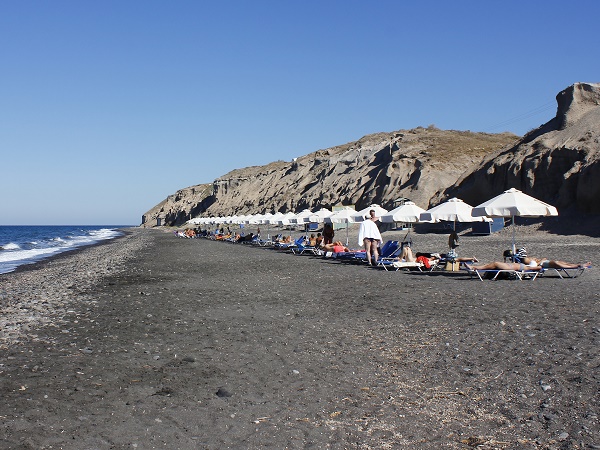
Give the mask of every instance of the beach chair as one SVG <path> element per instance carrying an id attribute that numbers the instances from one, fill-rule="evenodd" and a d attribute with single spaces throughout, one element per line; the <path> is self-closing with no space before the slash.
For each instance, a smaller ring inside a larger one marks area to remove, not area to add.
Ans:
<path id="1" fill-rule="evenodd" d="M 389 270 L 394 270 L 399 271 L 397 270 L 403 269 L 408 271 L 412 270 L 416 270 L 422 272 L 425 266 L 419 262 L 395 261 L 391 263 L 391 268 L 386 268 L 389 266 L 384 266 L 384 269 Z"/>
<path id="2" fill-rule="evenodd" d="M 398 243 L 394 250 L 392 244 L 389 248 L 385 249 L 392 252 L 387 256 L 381 255 L 376 262 L 376 266 L 377 266 L 386 270 L 399 270 L 393 266 L 393 263 L 398 261 L 398 259 L 402 253 L 403 247 L 402 245 Z"/>
<path id="3" fill-rule="evenodd" d="M 362 263 L 367 262 L 366 251 L 361 251 L 357 252 L 347 252 L 335 254 L 337 259 L 343 262 Z M 390 258 L 392 254 L 398 250 L 399 246 L 399 242 L 396 240 L 389 240 L 380 248 L 379 253 L 379 259 L 384 258 Z"/>
<path id="4" fill-rule="evenodd" d="M 535 271 L 523 269 L 524 270 L 510 270 L 506 269 L 502 270 L 479 270 L 466 268 L 466 269 L 472 279 L 475 275 L 480 281 L 484 281 L 484 279 L 496 280 L 501 279 L 500 275 L 505 275 L 509 278 L 515 279 L 521 281 L 524 279 L 528 279 L 532 281 L 536 279 L 541 272 L 542 271 L 535 270 Z"/>
<path id="5" fill-rule="evenodd" d="M 581 266 L 574 268 L 558 268 L 550 267 L 542 268 L 539 272 L 540 277 L 551 273 L 557 275 L 560 279 L 571 278 L 576 278 L 581 275 L 582 275 L 586 268 L 585 266 Z M 523 264 L 523 259 L 519 257 L 519 255 L 514 255 L 515 262 Z"/>
<path id="6" fill-rule="evenodd" d="M 295 253 L 300 247 L 305 245 L 305 243 L 307 240 L 307 236 L 303 235 L 296 239 L 292 244 L 288 245 L 287 250 L 293 252 L 291 253 Z"/>
<path id="7" fill-rule="evenodd" d="M 571 278 L 576 278 L 579 276 L 581 276 L 588 267 L 583 266 L 576 268 L 543 268 L 540 272 L 540 276 L 544 276 L 548 273 L 556 274 L 560 279 Z"/>
<path id="8" fill-rule="evenodd" d="M 303 241 L 303 243 L 300 243 L 295 246 L 291 248 L 292 253 L 298 255 L 306 254 L 319 255 L 319 250 L 315 247 L 310 245 L 306 245 Z"/>

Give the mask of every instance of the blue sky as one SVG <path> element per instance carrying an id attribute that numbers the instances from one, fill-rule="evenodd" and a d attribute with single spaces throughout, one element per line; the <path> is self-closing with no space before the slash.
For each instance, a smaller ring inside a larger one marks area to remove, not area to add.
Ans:
<path id="1" fill-rule="evenodd" d="M 26 1 L 0 1 L 0 135 L 2 175 L 0 179 L 0 224 L 139 224 L 142 214 L 180 188 L 210 181 L 236 168 L 284 160 L 358 139 L 366 134 L 432 125 L 444 129 L 524 133 L 551 119 L 556 111 L 555 94 L 575 82 L 599 82 L 600 66 L 596 18 L 600 16 L 600 2 L 594 1 L 418 1 L 174 1 Z"/>

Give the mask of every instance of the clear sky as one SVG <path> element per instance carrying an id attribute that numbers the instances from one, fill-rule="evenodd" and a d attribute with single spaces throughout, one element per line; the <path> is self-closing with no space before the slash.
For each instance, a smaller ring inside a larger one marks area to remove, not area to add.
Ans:
<path id="1" fill-rule="evenodd" d="M 16 1 L 0 0 L 0 224 L 140 224 L 142 214 L 178 189 L 212 180 L 236 168 L 284 160 L 355 140 L 370 133 L 433 125 L 443 129 L 524 133 L 548 121 L 556 114 L 555 94 L 577 81 L 600 82 L 598 17 L 600 13 L 599 1 L 401 1 L 307 0 L 139 1 Z"/>

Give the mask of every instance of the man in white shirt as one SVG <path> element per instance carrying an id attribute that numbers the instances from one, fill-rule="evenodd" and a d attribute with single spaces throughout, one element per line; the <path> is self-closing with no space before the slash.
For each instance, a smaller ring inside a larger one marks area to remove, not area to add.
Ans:
<path id="1" fill-rule="evenodd" d="M 378 248 L 382 240 L 382 238 L 378 228 L 375 222 L 379 219 L 375 217 L 375 211 L 370 209 L 369 215 L 361 224 L 359 231 L 358 244 L 360 245 L 364 245 L 366 252 L 366 258 L 369 265 L 375 265 L 379 257 Z"/>

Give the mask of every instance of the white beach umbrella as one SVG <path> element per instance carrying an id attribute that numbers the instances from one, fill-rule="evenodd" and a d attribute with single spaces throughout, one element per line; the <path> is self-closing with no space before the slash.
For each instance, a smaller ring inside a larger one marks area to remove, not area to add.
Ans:
<path id="1" fill-rule="evenodd" d="M 290 219 L 296 215 L 291 211 L 286 213 L 284 215 L 277 220 L 277 225 L 283 226 L 291 224 L 290 223 Z"/>
<path id="2" fill-rule="evenodd" d="M 329 210 L 325 208 L 321 208 L 321 209 L 317 211 L 308 217 L 309 222 L 312 223 L 323 223 L 325 219 L 333 214 L 332 211 Z"/>
<path id="3" fill-rule="evenodd" d="M 396 208 L 381 216 L 381 221 L 385 223 L 399 222 L 410 223 L 414 223 L 419 221 L 420 216 L 425 210 L 416 205 L 414 202 L 408 201 L 402 205 Z"/>
<path id="4" fill-rule="evenodd" d="M 267 238 L 270 239 L 270 225 L 274 225 L 278 223 L 278 222 L 284 215 L 283 213 L 279 212 L 278 212 L 270 216 L 266 221 L 267 227 Z"/>
<path id="5" fill-rule="evenodd" d="M 457 198 L 451 198 L 451 199 L 432 208 L 420 214 L 420 221 L 436 222 L 441 220 L 446 221 L 450 221 L 454 223 L 454 230 L 456 222 L 480 222 L 486 219 L 483 217 L 473 217 L 472 212 L 473 207 L 462 200 Z"/>
<path id="6" fill-rule="evenodd" d="M 353 215 L 356 214 L 356 210 L 347 206 L 337 211 L 333 212 L 333 214 L 329 216 L 324 218 L 324 223 L 344 223 L 348 224 L 350 223 L 354 223 Z"/>
<path id="7" fill-rule="evenodd" d="M 356 214 L 356 210 L 350 207 L 346 206 L 341 209 L 337 211 L 333 212 L 333 214 L 325 218 L 324 221 L 326 223 L 339 224 L 343 223 L 346 224 L 346 246 L 348 246 L 349 240 L 348 236 L 349 230 L 349 224 L 354 223 L 353 215 Z"/>
<path id="8" fill-rule="evenodd" d="M 305 209 L 299 213 L 295 214 L 295 216 L 289 219 L 291 223 L 298 224 L 304 224 L 309 222 L 308 217 L 312 215 L 314 213 L 309 209 Z"/>
<path id="9" fill-rule="evenodd" d="M 365 216 L 369 216 L 371 210 L 375 210 L 375 216 L 380 217 L 388 213 L 389 211 L 376 204 L 372 204 L 366 208 L 354 213 L 353 218 L 355 222 L 361 222 L 365 220 Z"/>
<path id="10" fill-rule="evenodd" d="M 472 214 L 475 216 L 500 217 L 511 217 L 512 221 L 512 246 L 513 256 L 515 253 L 515 233 L 514 220 L 515 216 L 530 217 L 558 216 L 558 212 L 555 207 L 528 195 L 517 189 L 512 188 L 499 195 L 481 204 L 474 208 Z"/>
<path id="11" fill-rule="evenodd" d="M 246 220 L 248 216 L 246 215 L 240 215 L 238 216 L 237 217 L 237 221 L 234 223 L 238 224 L 242 224 L 245 223 L 245 219 Z"/>
<path id="12" fill-rule="evenodd" d="M 269 221 L 273 216 L 273 214 L 271 213 L 264 213 L 258 220 L 258 224 L 267 225 L 267 230 L 269 230 Z M 258 235 L 260 235 L 260 227 L 258 227 L 257 232 Z"/>
<path id="13" fill-rule="evenodd" d="M 268 218 L 267 223 L 273 225 L 277 224 L 277 223 L 284 215 L 283 213 L 279 212 L 277 212 L 270 217 Z"/>
<path id="14" fill-rule="evenodd" d="M 273 214 L 271 213 L 266 213 L 264 214 L 263 214 L 259 222 L 261 224 L 268 224 L 268 222 L 273 216 Z"/>
<path id="15" fill-rule="evenodd" d="M 248 215 L 244 221 L 245 224 L 255 224 L 253 225 L 259 224 L 262 219 L 263 216 L 260 214 L 251 214 L 253 215 Z"/>

